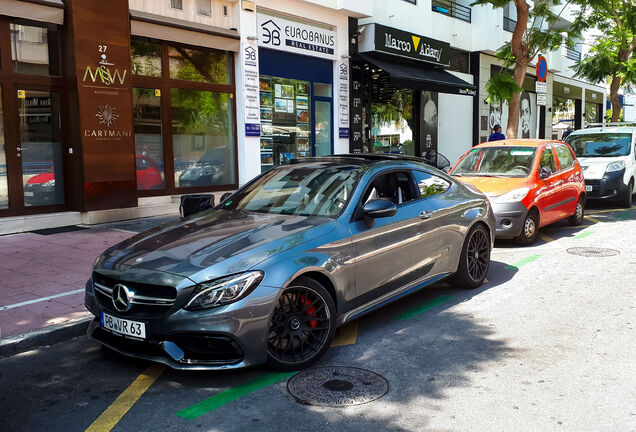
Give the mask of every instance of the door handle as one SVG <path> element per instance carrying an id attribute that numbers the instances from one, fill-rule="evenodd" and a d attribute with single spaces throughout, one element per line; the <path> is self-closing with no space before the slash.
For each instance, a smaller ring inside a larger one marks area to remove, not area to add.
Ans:
<path id="1" fill-rule="evenodd" d="M 419 217 L 421 219 L 427 219 L 431 217 L 432 212 L 427 210 L 423 210 L 425 211 L 420 212 Z"/>
<path id="2" fill-rule="evenodd" d="M 25 148 L 17 147 L 16 149 L 18 152 L 27 150 L 27 148 Z"/>

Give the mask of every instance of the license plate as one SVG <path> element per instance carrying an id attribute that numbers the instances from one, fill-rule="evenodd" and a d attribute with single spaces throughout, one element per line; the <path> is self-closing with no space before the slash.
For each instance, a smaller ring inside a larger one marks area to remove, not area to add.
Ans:
<path id="1" fill-rule="evenodd" d="M 593 191 L 593 187 L 590 185 L 586 185 L 585 188 L 586 192 L 590 192 Z"/>
<path id="2" fill-rule="evenodd" d="M 34 196 L 34 192 L 26 192 L 25 190 L 24 195 L 24 196 L 28 197 L 32 197 Z"/>
<path id="3" fill-rule="evenodd" d="M 144 339 L 146 338 L 146 334 L 145 323 L 120 318 L 101 312 L 101 326 L 106 329 L 118 334 Z"/>

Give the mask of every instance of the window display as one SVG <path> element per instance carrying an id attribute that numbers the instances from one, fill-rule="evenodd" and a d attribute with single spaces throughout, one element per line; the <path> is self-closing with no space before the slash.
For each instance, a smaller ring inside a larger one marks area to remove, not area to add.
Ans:
<path id="1" fill-rule="evenodd" d="M 291 159 L 300 157 L 311 156 L 310 133 L 310 126 L 311 116 L 309 100 L 309 82 L 305 81 L 265 76 L 261 76 L 259 82 L 260 95 L 261 137 L 260 141 L 261 157 L 261 171 L 264 172 L 274 166 L 290 163 Z"/>

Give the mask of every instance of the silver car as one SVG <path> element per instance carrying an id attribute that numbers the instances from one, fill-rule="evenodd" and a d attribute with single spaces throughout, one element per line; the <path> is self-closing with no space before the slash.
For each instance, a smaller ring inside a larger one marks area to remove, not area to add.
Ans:
<path id="1" fill-rule="evenodd" d="M 266 363 L 277 370 L 296 370 L 314 363 L 328 348 L 337 327 L 416 290 L 445 278 L 462 287 L 474 288 L 482 284 L 488 270 L 496 223 L 487 197 L 418 159 L 394 156 L 346 155 L 306 159 L 273 169 L 252 180 L 213 209 L 146 231 L 105 251 L 95 263 L 91 279 L 86 284 L 85 306 L 96 316 L 87 331 L 92 338 L 123 354 L 164 363 L 176 369 L 230 369 Z"/>

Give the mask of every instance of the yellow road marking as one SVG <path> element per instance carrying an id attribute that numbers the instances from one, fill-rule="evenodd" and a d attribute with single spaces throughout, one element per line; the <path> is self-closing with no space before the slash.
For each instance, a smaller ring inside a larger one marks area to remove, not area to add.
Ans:
<path id="1" fill-rule="evenodd" d="M 121 419 L 136 402 L 141 396 L 155 381 L 165 369 L 164 365 L 153 364 L 149 367 L 107 408 L 86 430 L 86 432 L 106 432 L 111 430 Z"/>
<path id="2" fill-rule="evenodd" d="M 590 216 L 583 216 L 587 219 L 595 223 L 600 223 L 603 222 Z"/>
<path id="3" fill-rule="evenodd" d="M 550 243 L 551 242 L 555 240 L 546 234 L 542 233 L 539 234 L 539 235 L 541 239 L 545 241 L 546 243 Z"/>
<path id="4" fill-rule="evenodd" d="M 612 209 L 594 210 L 589 213 L 592 215 L 593 215 L 601 213 L 618 212 L 626 210 L 622 208 L 618 208 L 616 209 Z M 631 209 L 636 209 L 636 206 L 632 206 Z"/>
<path id="5" fill-rule="evenodd" d="M 358 330 L 358 325 L 359 319 L 351 322 L 344 325 L 337 329 L 337 334 L 335 339 L 331 342 L 331 347 L 342 346 L 354 344 L 356 343 L 356 341 Z"/>

